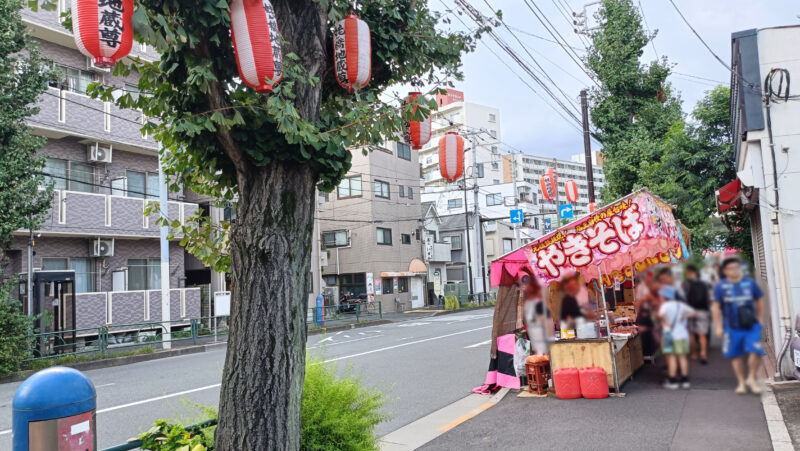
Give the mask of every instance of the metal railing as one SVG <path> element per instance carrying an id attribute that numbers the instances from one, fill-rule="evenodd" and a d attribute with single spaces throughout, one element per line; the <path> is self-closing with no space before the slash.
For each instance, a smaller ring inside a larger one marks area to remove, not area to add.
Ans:
<path id="1" fill-rule="evenodd" d="M 320 307 L 312 307 L 308 309 L 308 326 L 324 327 L 328 322 L 343 321 L 349 319 L 355 319 L 355 322 L 359 322 L 362 318 L 376 316 L 382 319 L 382 305 L 380 301 L 375 301 L 371 302 L 349 303 L 346 305 L 342 304 L 338 305 L 328 305 Z"/>
<path id="2" fill-rule="evenodd" d="M 142 445 L 144 441 L 138 439 L 122 444 L 115 445 L 101 450 L 102 451 L 125 451 L 139 449 Z M 188 433 L 195 434 L 203 430 L 217 425 L 217 419 L 213 419 L 185 427 L 185 429 Z"/>

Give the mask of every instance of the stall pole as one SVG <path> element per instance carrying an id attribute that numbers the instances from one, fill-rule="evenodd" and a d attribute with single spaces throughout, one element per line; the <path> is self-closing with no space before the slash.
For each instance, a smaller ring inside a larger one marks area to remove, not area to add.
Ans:
<path id="1" fill-rule="evenodd" d="M 635 280 L 636 272 L 633 260 L 632 255 L 630 257 L 632 280 L 631 278 L 632 286 L 632 296 L 634 304 L 635 307 L 636 305 L 636 284 Z"/>
<path id="2" fill-rule="evenodd" d="M 616 396 L 620 394 L 617 368 L 616 361 L 616 354 L 610 327 L 610 320 L 607 309 L 605 289 L 602 289 L 602 307 L 605 312 L 606 320 L 606 326 L 607 338 L 612 366 L 612 370 L 614 383 L 615 392 Z M 598 263 L 597 268 L 598 270 L 599 284 L 602 288 L 603 284 L 602 276 L 603 277 L 602 271 L 600 266 Z"/>

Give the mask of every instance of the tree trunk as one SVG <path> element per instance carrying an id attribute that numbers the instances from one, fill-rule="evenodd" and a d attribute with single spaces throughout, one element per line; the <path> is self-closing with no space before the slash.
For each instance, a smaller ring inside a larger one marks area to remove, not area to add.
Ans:
<path id="1" fill-rule="evenodd" d="M 253 168 L 248 175 L 240 175 L 240 192 L 236 221 L 232 228 L 231 247 L 233 284 L 229 339 L 222 383 L 216 446 L 219 451 L 300 449 L 300 409 L 304 377 L 307 303 L 316 177 L 306 165 L 276 162 L 264 168 Z"/>

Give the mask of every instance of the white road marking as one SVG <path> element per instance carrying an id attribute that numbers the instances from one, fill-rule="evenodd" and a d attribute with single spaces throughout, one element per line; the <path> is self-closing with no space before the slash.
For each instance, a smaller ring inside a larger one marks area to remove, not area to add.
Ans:
<path id="1" fill-rule="evenodd" d="M 486 345 L 491 343 L 491 340 L 487 340 L 487 341 L 482 342 L 471 345 L 465 346 L 464 349 L 475 348 L 481 346 Z"/>
<path id="2" fill-rule="evenodd" d="M 216 388 L 221 386 L 221 383 L 215 384 L 174 393 L 160 396 L 146 399 L 134 402 L 103 409 L 97 410 L 96 413 L 99 414 L 135 406 L 156 401 L 175 397 L 210 389 Z"/>
<path id="3" fill-rule="evenodd" d="M 351 340 L 341 341 L 337 342 L 333 342 L 324 346 L 327 347 L 345 344 L 359 341 L 368 340 L 379 337 L 383 337 L 385 335 L 373 335 Z M 319 344 L 321 341 L 316 345 L 309 346 L 305 349 L 313 349 L 321 347 Z"/>
<path id="4" fill-rule="evenodd" d="M 13 431 L 10 429 L 6 430 L 0 431 L 0 435 L 4 435 L 9 434 Z"/>
<path id="5" fill-rule="evenodd" d="M 344 335 L 345 338 L 350 338 L 350 336 L 348 335 Z"/>
<path id="6" fill-rule="evenodd" d="M 487 329 L 491 329 L 492 325 L 482 327 L 448 334 L 400 344 L 359 353 L 325 360 L 321 363 L 327 363 L 361 356 L 385 351 L 402 347 L 421 343 L 440 339 L 463 334 Z"/>
<path id="7" fill-rule="evenodd" d="M 414 323 L 403 324 L 399 324 L 398 327 L 414 327 L 431 324 L 427 322 L 412 322 Z"/>
<path id="8" fill-rule="evenodd" d="M 363 335 L 362 336 L 367 334 L 363 333 L 365 332 L 359 332 L 359 335 Z"/>
<path id="9" fill-rule="evenodd" d="M 116 384 L 114 383 L 106 383 L 108 384 L 104 384 L 95 386 L 95 388 L 99 388 L 103 387 L 112 386 Z"/>
<path id="10" fill-rule="evenodd" d="M 317 342 L 317 344 L 319 344 L 328 341 L 332 341 L 333 339 L 333 337 L 327 337 Z"/>

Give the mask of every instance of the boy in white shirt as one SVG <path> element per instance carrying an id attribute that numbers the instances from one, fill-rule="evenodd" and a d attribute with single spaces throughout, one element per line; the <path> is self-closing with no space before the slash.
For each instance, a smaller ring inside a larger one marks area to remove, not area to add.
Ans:
<path id="1" fill-rule="evenodd" d="M 689 342 L 688 319 L 696 314 L 694 309 L 684 302 L 677 300 L 676 290 L 673 286 L 665 285 L 659 290 L 659 294 L 662 298 L 662 304 L 659 310 L 659 318 L 663 324 L 662 351 L 667 361 L 669 379 L 664 383 L 664 387 L 670 389 L 684 388 L 689 390 L 689 362 L 688 358 L 689 348 Z M 681 375 L 679 380 L 678 371 L 679 365 Z"/>

